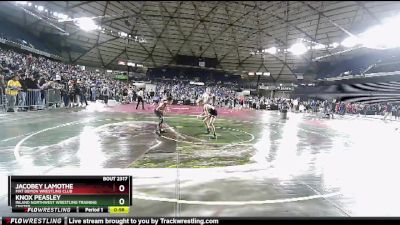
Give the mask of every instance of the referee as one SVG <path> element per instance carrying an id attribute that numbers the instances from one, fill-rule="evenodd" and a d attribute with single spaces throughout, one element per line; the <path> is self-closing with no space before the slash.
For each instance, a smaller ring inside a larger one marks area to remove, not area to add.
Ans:
<path id="1" fill-rule="evenodd" d="M 142 110 L 144 110 L 144 103 L 143 99 L 144 95 L 143 88 L 141 88 L 137 94 L 138 99 L 136 109 L 137 110 L 140 103 L 141 101 L 142 105 Z"/>

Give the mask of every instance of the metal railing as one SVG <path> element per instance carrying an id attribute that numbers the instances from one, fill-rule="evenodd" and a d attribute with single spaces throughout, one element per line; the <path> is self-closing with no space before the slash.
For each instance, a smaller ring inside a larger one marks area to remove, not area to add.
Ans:
<path id="1" fill-rule="evenodd" d="M 29 89 L 25 92 L 20 92 L 18 95 L 18 107 L 21 109 L 32 109 L 30 110 L 44 109 L 46 105 L 45 104 L 45 99 L 46 91 L 38 89 Z"/>
<path id="2" fill-rule="evenodd" d="M 36 89 L 29 89 L 25 91 L 20 91 L 16 97 L 15 107 L 13 108 L 21 110 L 42 110 L 46 109 L 59 107 L 62 105 L 63 101 L 61 94 L 61 90 L 57 89 L 50 89 L 46 90 Z M 0 112 L 7 112 L 8 108 L 8 103 L 7 96 L 0 87 Z"/>
<path id="3" fill-rule="evenodd" d="M 7 99 L 4 91 L 1 87 L 0 89 L 0 113 L 2 112 L 6 112 L 7 110 Z"/>
<path id="4" fill-rule="evenodd" d="M 46 108 L 53 107 L 53 108 L 58 107 L 60 107 L 63 101 L 61 94 L 61 90 L 57 89 L 49 89 L 45 91 L 45 102 Z"/>

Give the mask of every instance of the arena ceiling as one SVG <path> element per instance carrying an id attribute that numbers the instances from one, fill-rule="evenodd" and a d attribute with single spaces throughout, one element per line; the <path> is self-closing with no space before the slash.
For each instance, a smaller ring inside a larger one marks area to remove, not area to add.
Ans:
<path id="1" fill-rule="evenodd" d="M 384 18 L 399 14 L 400 2 L 368 1 L 242 1 L 97 1 L 46 1 L 44 2 L 32 2 L 48 9 L 62 13 L 72 18 L 89 17 L 96 17 L 95 21 L 102 28 L 144 38 L 145 42 L 128 41 L 123 38 L 110 35 L 99 30 L 85 32 L 73 23 L 35 17 L 16 6 L 15 2 L 2 2 L 1 13 L 12 21 L 34 32 L 58 32 L 57 26 L 70 34 L 63 37 L 63 46 L 78 45 L 85 50 L 80 52 L 72 50 L 63 52 L 62 56 L 67 60 L 74 63 L 109 67 L 121 60 L 130 60 L 137 63 L 142 63 L 148 68 L 175 65 L 175 56 L 180 55 L 214 58 L 218 60 L 218 69 L 229 71 L 240 74 L 251 72 L 271 72 L 271 81 L 296 81 L 298 75 L 302 75 L 302 68 L 309 66 L 312 59 L 344 50 L 342 47 L 311 50 L 301 55 L 282 52 L 303 39 L 312 45 L 317 44 L 329 45 L 342 42 L 345 38 L 366 28 L 381 23 Z M 273 47 L 283 50 L 274 54 L 250 54 L 262 49 L 269 49 Z M 305 74 L 304 80 L 314 79 L 312 75 Z"/>

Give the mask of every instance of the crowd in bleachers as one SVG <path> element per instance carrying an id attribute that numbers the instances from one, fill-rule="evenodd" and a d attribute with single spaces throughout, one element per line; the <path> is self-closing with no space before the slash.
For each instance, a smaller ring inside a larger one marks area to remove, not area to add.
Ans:
<path id="1" fill-rule="evenodd" d="M 0 92 L 8 97 L 8 102 L 14 102 L 16 107 L 10 103 L 8 107 L 10 112 L 14 108 L 24 111 L 29 110 L 40 110 L 52 104 L 57 107 L 75 107 L 88 105 L 90 101 L 103 100 L 106 105 L 109 98 L 122 103 L 135 103 L 139 89 L 131 83 L 115 80 L 111 76 L 97 72 L 82 70 L 80 66 L 69 65 L 42 57 L 35 57 L 30 54 L 20 53 L 10 50 L 0 49 Z M 367 104 L 320 101 L 316 100 L 302 101 L 295 99 L 269 98 L 261 96 L 237 96 L 235 89 L 232 85 L 224 86 L 223 84 L 201 85 L 183 81 L 159 81 L 152 81 L 156 86 L 155 91 L 148 91 L 142 90 L 145 101 L 149 103 L 158 101 L 170 94 L 178 104 L 196 104 L 196 100 L 206 92 L 211 96 L 213 104 L 220 107 L 260 109 L 287 109 L 297 112 L 318 112 L 340 114 L 358 114 L 393 115 L 396 119 L 399 115 L 400 110 L 398 105 L 384 104 Z M 57 90 L 60 102 L 49 102 L 49 90 Z M 13 89 L 7 86 L 17 82 L 21 84 Z M 6 101 L 0 97 L 0 105 Z M 27 100 L 32 93 L 29 102 Z"/>
<path id="2" fill-rule="evenodd" d="M 87 104 L 87 100 L 96 100 L 104 96 L 113 97 L 122 90 L 125 84 L 119 81 L 112 79 L 104 74 L 91 71 L 83 71 L 80 66 L 68 65 L 61 62 L 54 61 L 44 57 L 35 57 L 30 54 L 20 53 L 10 50 L 6 50 L 0 49 L 0 61 L 1 65 L 0 87 L 3 93 L 12 98 L 12 96 L 15 92 L 7 94 L 6 87 L 9 80 L 17 79 L 20 85 L 18 88 L 18 98 L 16 102 L 20 110 L 28 110 L 26 95 L 35 92 L 34 97 L 30 100 L 29 105 L 42 106 L 46 105 L 46 90 L 54 89 L 58 90 L 64 107 L 70 107 Z M 36 110 L 44 107 L 35 107 Z"/>
<path id="3" fill-rule="evenodd" d="M 42 109 L 49 104 L 49 93 L 48 90 L 58 90 L 61 99 L 58 103 L 50 102 L 58 107 L 74 107 L 88 105 L 88 101 L 104 100 L 107 105 L 108 98 L 124 103 L 135 102 L 139 89 L 132 84 L 116 80 L 111 77 L 101 73 L 97 72 L 83 70 L 78 66 L 70 65 L 59 62 L 43 57 L 35 57 L 30 54 L 20 53 L 10 50 L 0 49 L 0 68 L 1 72 L 0 81 L 0 88 L 3 93 L 7 95 L 10 104 L 9 111 L 13 111 L 14 105 L 20 110 L 24 111 L 34 109 Z M 204 86 L 193 85 L 188 82 L 158 82 L 156 92 L 144 92 L 144 99 L 149 102 L 157 98 L 162 98 L 167 92 L 173 95 L 174 99 L 183 101 L 188 100 L 194 101 L 206 91 Z M 217 103 L 227 99 L 233 100 L 235 96 L 235 92 L 231 88 L 215 85 L 209 87 Z M 6 87 L 9 81 L 20 84 L 13 90 Z"/>
<path id="4" fill-rule="evenodd" d="M 293 112 L 316 113 L 321 113 L 325 116 L 332 117 L 335 115 L 343 115 L 347 114 L 354 115 L 377 115 L 384 116 L 384 120 L 389 116 L 397 120 L 400 116 L 400 107 L 398 104 L 386 103 L 378 103 L 370 104 L 343 102 L 334 100 L 330 101 L 314 100 L 301 101 L 298 99 L 293 99 L 287 100 L 282 104 L 281 103 L 280 108 L 285 107 Z"/>

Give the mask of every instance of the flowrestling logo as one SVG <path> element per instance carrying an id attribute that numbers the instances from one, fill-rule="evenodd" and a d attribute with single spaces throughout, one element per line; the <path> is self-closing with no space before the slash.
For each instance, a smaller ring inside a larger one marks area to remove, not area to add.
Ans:
<path id="1" fill-rule="evenodd" d="M 24 211 L 26 213 L 69 213 L 71 212 L 71 208 L 66 208 L 48 207 L 40 207 L 38 208 L 25 208 Z"/>
<path id="2" fill-rule="evenodd" d="M 6 217 L 2 219 L 3 224 L 28 225 L 64 225 L 64 223 L 67 225 L 80 225 L 84 224 L 107 225 L 123 225 L 121 224 L 130 225 L 166 225 L 170 224 L 179 225 L 187 225 L 191 224 L 196 225 L 215 225 L 220 224 L 220 220 L 213 218 L 144 218 L 122 217 L 118 217 L 114 218 L 110 217 L 104 217 L 100 218 L 92 217 L 81 218 L 77 217 L 70 217 L 66 218 L 58 217 L 50 217 L 46 218 L 42 217 Z"/>
<path id="3" fill-rule="evenodd" d="M 62 224 L 64 223 L 64 219 L 59 217 L 51 218 L 13 218 L 7 217 L 2 221 L 6 224 L 49 224 L 47 225 L 54 224 Z"/>

